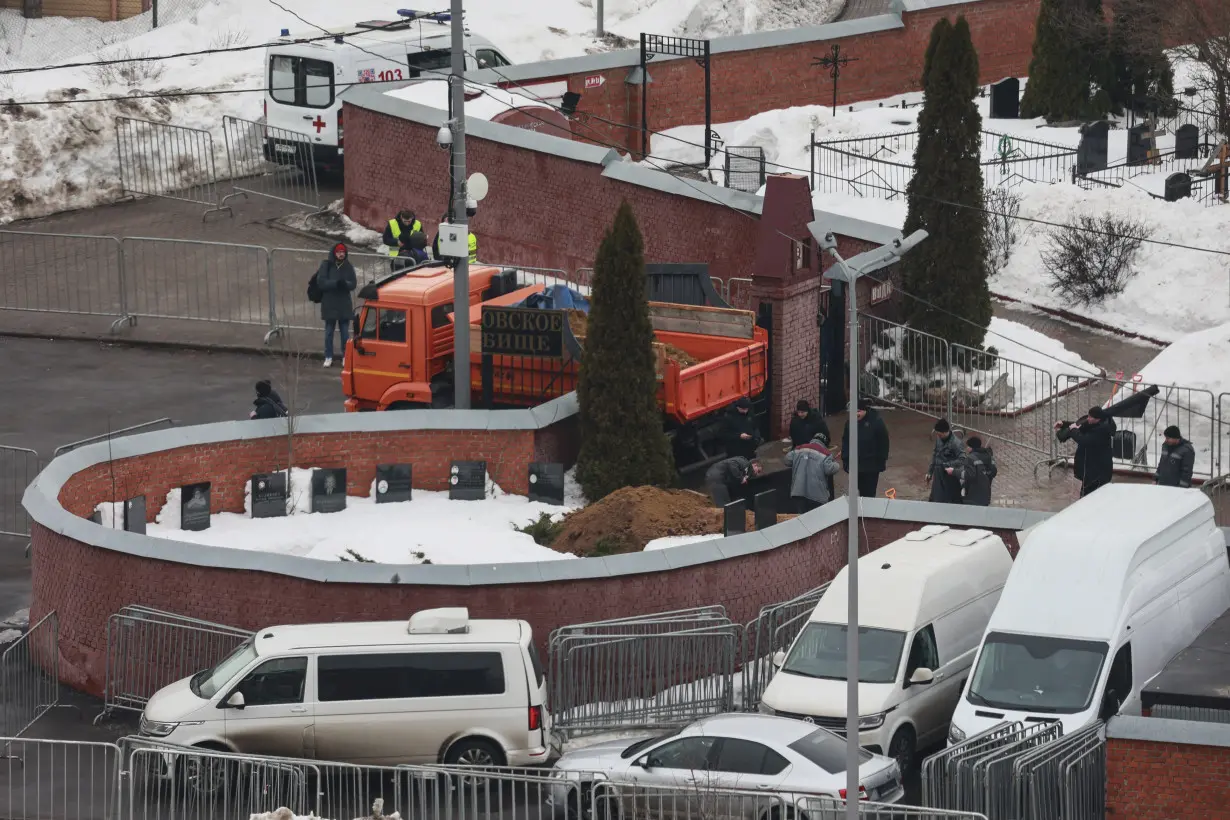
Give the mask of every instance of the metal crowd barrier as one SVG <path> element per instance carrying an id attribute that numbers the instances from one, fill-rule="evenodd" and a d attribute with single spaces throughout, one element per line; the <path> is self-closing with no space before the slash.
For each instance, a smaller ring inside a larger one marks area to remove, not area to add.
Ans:
<path id="1" fill-rule="evenodd" d="M 22 494 L 36 476 L 41 468 L 41 461 L 38 453 L 30 449 L 0 445 L 0 536 L 12 536 L 22 538 L 28 538 L 30 534 L 30 519 L 21 503 Z"/>
<path id="2" fill-rule="evenodd" d="M 121 754 L 117 744 L 106 743 L 0 737 L 0 815 L 7 820 L 121 820 L 120 796 Z"/>
<path id="3" fill-rule="evenodd" d="M 303 134 L 227 115 L 223 117 L 223 131 L 232 191 L 220 201 L 224 205 L 230 198 L 253 195 L 304 206 L 316 211 L 322 209 L 317 178 L 313 142 Z"/>
<path id="4" fill-rule="evenodd" d="M 221 204 L 212 134 L 205 130 L 120 116 L 115 121 L 119 172 L 122 194 L 168 198 L 207 206 L 203 219 L 211 213 L 224 212 L 233 213 L 229 207 Z"/>
<path id="5" fill-rule="evenodd" d="M 828 582 L 787 601 L 762 607 L 757 618 L 744 627 L 742 674 L 742 708 L 746 711 L 757 711 L 762 695 L 776 671 L 773 661 L 774 653 L 788 649 L 806 624 L 811 613 L 828 587 Z"/>
<path id="6" fill-rule="evenodd" d="M 169 684 L 216 665 L 252 636 L 250 631 L 141 606 L 128 606 L 110 616 L 107 624 L 104 708 L 95 720 L 96 724 L 115 710 L 141 711 L 152 695 Z"/>
<path id="7" fill-rule="evenodd" d="M 858 816 L 870 820 L 988 820 L 985 815 L 974 812 L 953 811 L 926 807 L 919 807 L 896 804 L 885 804 L 862 801 L 858 807 Z M 822 797 L 806 798 L 800 806 L 808 820 L 845 820 L 845 805 L 843 801 Z"/>
<path id="8" fill-rule="evenodd" d="M 320 318 L 320 305 L 312 302 L 306 296 L 307 283 L 322 262 L 329 258 L 330 250 L 274 248 L 267 250 L 266 271 L 263 275 L 267 280 L 272 308 L 269 319 L 270 332 L 266 335 L 266 341 L 289 330 L 303 330 L 320 331 L 324 327 Z M 376 253 L 351 252 L 348 257 L 355 268 L 357 284 L 356 293 L 351 296 L 357 302 L 357 290 L 390 274 L 393 270 L 394 257 Z"/>
<path id="9" fill-rule="evenodd" d="M 40 717 L 59 703 L 59 680 L 58 617 L 53 610 L 30 627 L 24 635 L 5 649 L 0 658 L 0 737 L 19 737 Z"/>
<path id="10" fill-rule="evenodd" d="M 53 459 L 69 451 L 85 445 L 114 438 L 136 432 L 144 432 L 152 428 L 164 425 L 169 426 L 174 426 L 174 420 L 167 417 L 123 428 L 81 440 L 62 445 L 53 452 Z"/>
<path id="11" fill-rule="evenodd" d="M 0 267 L 5 273 L 0 279 L 0 309 L 65 314 L 109 316 L 125 317 L 123 256 L 118 237 L 41 233 L 0 229 Z"/>

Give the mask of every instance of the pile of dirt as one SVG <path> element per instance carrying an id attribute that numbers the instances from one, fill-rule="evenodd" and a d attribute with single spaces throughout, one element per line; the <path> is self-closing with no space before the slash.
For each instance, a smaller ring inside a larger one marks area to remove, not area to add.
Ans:
<path id="1" fill-rule="evenodd" d="M 568 321 L 573 335 L 582 340 L 587 334 L 587 324 L 588 318 L 586 313 L 580 310 L 573 309 L 568 311 Z M 685 351 L 675 346 L 668 344 L 664 345 L 667 358 L 676 363 L 683 369 L 699 363 L 699 360 L 689 354 Z"/>
<path id="2" fill-rule="evenodd" d="M 601 556 L 641 551 L 651 541 L 662 537 L 711 534 L 721 535 L 723 512 L 712 506 L 709 497 L 696 492 L 684 490 L 665 490 L 653 487 L 630 487 L 618 490 L 602 500 L 567 515 L 550 545 L 555 550 L 584 557 Z M 754 515 L 749 510 L 746 525 L 748 532 L 754 528 Z M 778 515 L 778 522 L 790 519 L 794 515 Z"/>

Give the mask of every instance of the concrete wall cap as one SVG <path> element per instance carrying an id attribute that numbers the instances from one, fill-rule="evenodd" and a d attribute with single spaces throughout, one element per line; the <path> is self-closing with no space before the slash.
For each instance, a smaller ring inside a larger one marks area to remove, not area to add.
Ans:
<path id="1" fill-rule="evenodd" d="M 724 205 L 746 213 L 761 214 L 764 197 L 699 181 L 685 181 L 666 172 L 625 161 L 608 163 L 602 172 L 603 176 L 631 184 L 697 200 L 711 204 Z"/>
<path id="2" fill-rule="evenodd" d="M 1111 719 L 1107 726 L 1106 734 L 1109 739 L 1142 741 L 1230 748 L 1230 724 L 1211 723 L 1207 722 L 1120 715 Z"/>

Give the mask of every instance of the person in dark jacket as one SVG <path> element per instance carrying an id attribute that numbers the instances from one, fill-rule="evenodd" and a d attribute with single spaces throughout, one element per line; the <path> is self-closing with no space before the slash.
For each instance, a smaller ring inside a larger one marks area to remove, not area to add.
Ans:
<path id="1" fill-rule="evenodd" d="M 1193 445 L 1188 441 L 1182 438 L 1180 428 L 1172 425 L 1164 430 L 1164 441 L 1155 475 L 1155 483 L 1161 486 L 1188 488 L 1192 486 L 1195 452 Z"/>
<path id="2" fill-rule="evenodd" d="M 963 443 L 956 433 L 952 430 L 949 421 L 941 418 L 935 424 L 933 429 L 935 440 L 931 462 L 925 475 L 925 481 L 930 487 L 930 502 L 957 504 L 961 503 L 961 487 L 951 468 L 957 465 L 963 458 L 965 454 Z"/>
<path id="3" fill-rule="evenodd" d="M 978 506 L 990 506 L 992 481 L 997 477 L 997 467 L 991 447 L 984 447 L 979 436 L 970 436 L 966 441 L 967 451 L 955 465 L 945 468 L 945 473 L 957 482 L 962 495 L 952 502 Z"/>
<path id="4" fill-rule="evenodd" d="M 760 475 L 763 469 L 758 461 L 738 456 L 732 456 L 717 462 L 706 471 L 705 478 L 706 487 L 715 505 L 720 508 L 731 502 L 732 498 L 742 494 L 742 488 L 751 477 Z"/>
<path id="5" fill-rule="evenodd" d="M 288 416 L 288 411 L 279 394 L 274 390 L 268 380 L 262 380 L 255 383 L 256 398 L 253 402 L 254 408 L 249 415 L 251 419 L 269 419 L 280 418 Z"/>
<path id="6" fill-rule="evenodd" d="M 873 497 L 877 494 L 879 477 L 886 470 L 890 444 L 888 430 L 881 416 L 865 400 L 859 400 L 856 411 L 858 436 L 858 462 L 854 471 L 860 496 Z M 842 454 L 843 468 L 847 474 L 852 472 L 849 460 L 850 424 L 848 420 L 843 430 L 841 450 Z"/>
<path id="7" fill-rule="evenodd" d="M 1077 445 L 1073 466 L 1074 476 L 1081 481 L 1081 498 L 1111 482 L 1113 474 L 1113 459 L 1112 444 L 1116 426 L 1114 420 L 1099 405 L 1090 409 L 1085 419 L 1077 422 L 1057 422 L 1055 426 L 1057 437 L 1060 442 L 1071 440 Z"/>
<path id="8" fill-rule="evenodd" d="M 784 462 L 791 470 L 791 498 L 798 513 L 803 514 L 828 502 L 832 497 L 832 478 L 840 469 L 839 462 L 827 448 L 822 436 L 818 433 L 813 441 L 799 445 L 785 455 Z"/>
<path id="9" fill-rule="evenodd" d="M 334 327 L 340 332 L 343 351 L 349 339 L 349 325 L 353 312 L 351 293 L 357 286 L 356 272 L 348 257 L 348 248 L 343 242 L 334 246 L 329 259 L 322 262 L 316 274 L 317 285 L 321 292 L 321 317 L 325 325 L 324 367 L 332 366 L 334 352 L 333 343 Z"/>
<path id="10" fill-rule="evenodd" d="M 389 248 L 389 256 L 393 258 L 391 266 L 394 272 L 414 264 L 413 260 L 400 258 L 404 256 L 408 256 L 411 249 L 411 237 L 417 232 L 423 232 L 422 223 L 416 217 L 413 211 L 408 208 L 403 208 L 394 218 L 389 220 L 384 229 L 382 239 L 383 244 Z"/>
<path id="11" fill-rule="evenodd" d="M 830 432 L 826 422 L 819 412 L 811 407 L 807 400 L 799 400 L 796 405 L 796 411 L 790 422 L 790 436 L 791 446 L 796 448 L 802 445 L 811 443 L 817 436 L 821 437 L 821 443 L 826 446 L 830 443 Z"/>
<path id="12" fill-rule="evenodd" d="M 750 399 L 741 396 L 734 404 L 732 409 L 728 411 L 723 419 L 722 438 L 727 456 L 740 456 L 749 460 L 754 459 L 762 440 L 755 418 L 751 412 L 752 406 Z"/>

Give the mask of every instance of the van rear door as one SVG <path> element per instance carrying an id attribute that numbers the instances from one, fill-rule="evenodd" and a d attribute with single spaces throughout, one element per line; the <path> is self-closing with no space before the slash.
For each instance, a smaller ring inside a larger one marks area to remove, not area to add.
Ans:
<path id="1" fill-rule="evenodd" d="M 267 77 L 267 125 L 303 134 L 314 144 L 335 146 L 337 142 L 337 126 L 338 90 L 335 81 L 336 68 L 326 52 L 316 57 L 283 52 L 272 52 L 268 54 Z"/>

